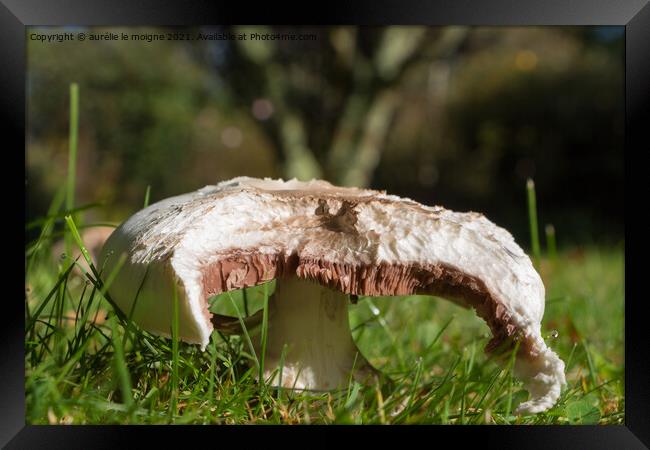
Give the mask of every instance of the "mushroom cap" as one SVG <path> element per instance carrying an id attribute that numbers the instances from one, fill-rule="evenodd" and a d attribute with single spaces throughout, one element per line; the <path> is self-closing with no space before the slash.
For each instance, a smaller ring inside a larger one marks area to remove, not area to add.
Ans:
<path id="1" fill-rule="evenodd" d="M 139 291 L 132 318 L 146 330 L 169 336 L 174 287 L 178 292 L 180 319 L 179 335 L 183 340 L 207 346 L 212 328 L 207 300 L 212 295 L 291 276 L 312 280 L 345 293 L 357 295 L 396 295 L 429 294 L 448 298 L 465 307 L 471 307 L 486 321 L 494 336 L 487 349 L 492 350 L 506 342 L 521 341 L 515 370 L 529 380 L 528 388 L 534 398 L 526 408 L 527 413 L 545 409 L 554 403 L 564 382 L 564 364 L 546 345 L 540 334 L 540 325 L 544 310 L 545 288 L 529 258 L 506 230 L 495 225 L 480 214 L 454 212 L 438 206 L 430 207 L 380 191 L 338 187 L 321 180 L 306 182 L 239 177 L 191 193 L 166 199 L 136 213 L 114 231 L 104 247 L 102 261 L 106 260 L 105 273 L 110 273 L 120 253 L 125 252 L 128 260 L 108 290 L 114 301 L 128 314 Z"/>

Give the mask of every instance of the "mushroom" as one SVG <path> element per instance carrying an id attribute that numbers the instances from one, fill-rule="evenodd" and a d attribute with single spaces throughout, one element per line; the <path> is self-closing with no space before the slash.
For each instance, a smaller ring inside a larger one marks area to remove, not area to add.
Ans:
<path id="1" fill-rule="evenodd" d="M 565 381 L 563 362 L 545 343 L 539 331 L 544 309 L 545 288 L 530 259 L 507 232 L 476 212 L 458 213 L 436 206 L 430 207 L 380 191 L 335 186 L 319 179 L 307 182 L 239 177 L 187 194 L 166 199 L 136 213 L 114 231 L 103 249 L 104 273 L 110 274 L 120 254 L 127 254 L 126 262 L 108 289 L 114 302 L 143 329 L 169 337 L 175 290 L 179 303 L 179 338 L 205 348 L 215 327 L 236 332 L 235 320 L 209 313 L 208 298 L 221 293 L 276 280 L 276 289 L 269 301 L 268 335 L 263 376 L 274 386 L 316 391 L 337 389 L 347 384 L 351 374 L 359 381 L 369 381 L 376 372 L 357 349 L 350 333 L 347 310 L 349 300 L 361 296 L 404 296 L 418 294 L 441 296 L 473 310 L 488 324 L 493 336 L 486 349 L 506 360 L 504 351 L 518 346 L 514 367 L 515 375 L 522 378 L 531 398 L 518 407 L 517 414 L 539 413 L 555 405 Z M 246 319 L 247 327 L 259 323 L 259 313 Z"/>

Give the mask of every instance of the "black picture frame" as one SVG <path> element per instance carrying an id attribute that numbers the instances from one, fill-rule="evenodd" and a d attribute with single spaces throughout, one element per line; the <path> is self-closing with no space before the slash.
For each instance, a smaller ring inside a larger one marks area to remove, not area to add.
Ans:
<path id="1" fill-rule="evenodd" d="M 178 0 L 107 0 L 103 1 L 59 0 L 0 0 L 0 112 L 7 137 L 13 138 L 14 145 L 5 144 L 5 153 L 17 154 L 21 144 L 25 146 L 26 26 L 38 25 L 185 25 L 241 23 L 252 24 L 273 23 L 386 25 L 390 24 L 519 26 L 526 25 L 625 25 L 625 184 L 626 198 L 633 192 L 647 192 L 633 186 L 644 167 L 639 158 L 650 149 L 647 131 L 650 121 L 650 6 L 647 1 L 571 0 L 531 1 L 497 0 L 478 2 L 474 0 L 449 0 L 423 3 L 416 0 L 337 2 L 286 6 L 281 10 L 275 1 L 258 6 L 246 2 L 212 3 L 200 0 L 191 3 Z M 400 434 L 415 430 L 438 440 L 443 433 L 461 445 L 468 439 L 480 439 L 481 443 L 494 444 L 501 448 L 627 448 L 646 448 L 650 443 L 650 352 L 645 335 L 643 297 L 638 296 L 644 262 L 640 258 L 643 246 L 639 242 L 644 233 L 634 230 L 641 223 L 630 215 L 639 208 L 628 199 L 625 220 L 625 299 L 625 426 L 431 427 L 337 427 L 337 431 L 357 431 L 381 438 L 388 432 Z M 214 445 L 233 432 L 243 439 L 250 438 L 247 427 L 195 427 L 35 426 L 25 425 L 24 354 L 24 305 L 17 299 L 25 293 L 17 280 L 8 279 L 11 294 L 4 301 L 6 319 L 2 328 L 3 355 L 0 370 L 0 444 L 9 448 L 109 448 L 133 445 L 138 438 L 154 440 L 196 442 L 203 439 L 214 440 Z M 20 180 L 11 181 L 12 176 L 20 177 L 20 170 L 11 168 L 5 172 L 6 193 L 12 191 Z M 284 427 L 280 433 L 305 433 L 308 427 L 297 427 L 288 432 Z M 278 434 L 278 427 L 263 427 L 266 433 Z M 8 232 L 25 233 L 20 223 Z M 18 197 L 14 196 L 17 203 L 12 211 L 21 210 Z M 191 439 L 186 433 L 197 433 Z"/>

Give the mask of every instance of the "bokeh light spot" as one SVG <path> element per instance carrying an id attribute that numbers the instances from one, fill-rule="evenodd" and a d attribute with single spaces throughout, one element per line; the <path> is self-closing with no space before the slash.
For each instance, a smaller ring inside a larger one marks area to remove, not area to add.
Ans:
<path id="1" fill-rule="evenodd" d="M 263 98 L 259 98 L 254 101 L 252 107 L 252 112 L 254 117 L 259 120 L 266 120 L 272 116 L 274 110 L 272 102 L 270 100 Z"/>
<path id="2" fill-rule="evenodd" d="M 222 131 L 221 136 L 222 143 L 227 147 L 232 148 L 236 148 L 240 146 L 242 142 L 243 138 L 242 133 L 238 127 L 229 126 Z"/>
<path id="3" fill-rule="evenodd" d="M 534 51 L 528 50 L 523 50 L 518 52 L 517 53 L 515 59 L 515 65 L 519 70 L 526 71 L 531 71 L 535 69 L 537 65 L 538 61 L 537 55 Z"/>

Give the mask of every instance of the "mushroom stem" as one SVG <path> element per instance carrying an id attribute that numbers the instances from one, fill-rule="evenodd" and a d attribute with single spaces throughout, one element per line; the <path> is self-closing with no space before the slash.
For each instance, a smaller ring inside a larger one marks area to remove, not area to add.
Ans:
<path id="1" fill-rule="evenodd" d="M 272 386 L 304 390 L 323 391 L 346 387 L 350 380 L 351 372 L 357 381 L 368 382 L 378 373 L 366 360 L 356 346 L 351 335 L 348 317 L 348 300 L 347 295 L 295 277 L 278 280 L 275 293 L 269 300 L 269 312 L 267 342 L 263 378 Z M 261 356 L 261 346 L 259 338 L 255 344 L 257 353 Z"/>

